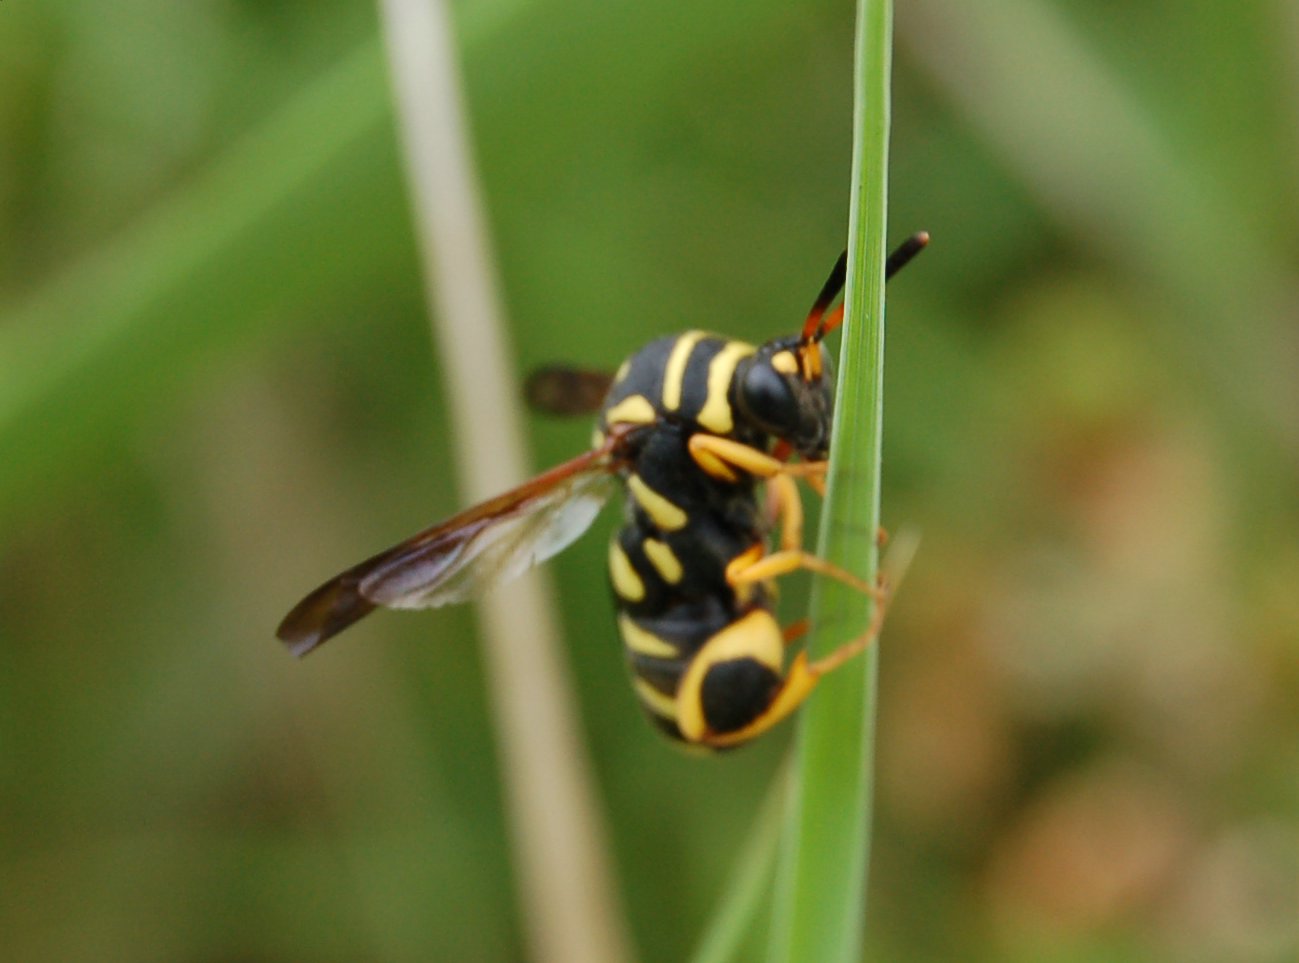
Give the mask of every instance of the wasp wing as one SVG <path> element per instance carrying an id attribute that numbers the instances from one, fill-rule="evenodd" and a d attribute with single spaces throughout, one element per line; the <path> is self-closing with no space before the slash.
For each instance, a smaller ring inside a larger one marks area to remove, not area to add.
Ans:
<path id="1" fill-rule="evenodd" d="M 613 477 L 603 470 L 578 473 L 440 538 L 398 552 L 368 572 L 358 585 L 362 595 L 376 604 L 393 608 L 424 608 L 465 601 L 485 587 L 513 579 L 527 569 L 561 551 L 588 528 L 608 498 L 613 486 Z"/>
<path id="2" fill-rule="evenodd" d="M 614 488 L 614 438 L 606 444 L 558 466 L 516 488 L 461 513 L 341 573 L 309 594 L 285 617 L 276 634 L 296 655 L 303 656 L 377 607 L 422 608 L 463 601 L 493 585 L 502 583 L 562 550 L 588 528 Z"/>
<path id="3" fill-rule="evenodd" d="M 561 416 L 598 413 L 615 378 L 615 374 L 563 365 L 551 365 L 534 370 L 526 381 L 524 392 L 528 404 L 534 411 Z"/>

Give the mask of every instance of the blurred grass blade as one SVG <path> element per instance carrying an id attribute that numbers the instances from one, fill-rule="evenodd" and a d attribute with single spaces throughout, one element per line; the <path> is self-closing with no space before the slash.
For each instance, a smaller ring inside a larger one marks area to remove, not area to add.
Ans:
<path id="1" fill-rule="evenodd" d="M 1174 309 L 1153 314 L 1171 351 L 1234 406 L 1234 428 L 1252 436 L 1262 424 L 1286 442 L 1292 470 L 1299 461 L 1299 382 L 1294 377 L 1290 334 L 1294 281 L 1281 244 L 1270 243 L 1240 206 L 1229 185 L 1217 186 L 1202 159 L 1175 142 L 1164 119 L 1146 107 L 1128 82 L 1107 64 L 1102 53 L 1058 6 L 1037 0 L 967 3 L 956 0 L 916 0 L 904 6 L 898 32 L 906 47 L 1042 203 L 1064 227 L 1136 277 L 1158 282 Z"/>
<path id="2" fill-rule="evenodd" d="M 470 501 L 482 500 L 517 483 L 528 474 L 514 372 L 496 289 L 496 279 L 462 103 L 458 62 L 445 0 L 381 0 L 382 13 L 416 219 L 422 243 L 428 301 L 451 402 L 461 487 Z M 616 963 L 630 958 L 630 941 L 620 916 L 604 827 L 573 707 L 577 701 L 560 652 L 550 573 L 533 570 L 495 591 L 478 606 L 515 859 L 515 870 L 530 958 L 541 963 Z"/>
<path id="3" fill-rule="evenodd" d="M 791 807 L 776 888 L 770 960 L 774 963 L 844 963 L 860 959 L 871 810 L 876 649 L 873 645 L 864 656 L 826 677 L 802 710 Z M 872 580 L 876 573 L 882 418 L 883 351 L 892 14 L 890 0 L 859 0 L 856 29 L 854 128 L 845 323 L 831 452 L 832 466 L 817 552 L 837 564 Z M 815 580 L 810 615 L 816 634 L 811 644 L 818 655 L 866 631 L 871 615 L 870 600 L 837 582 Z"/>
<path id="4" fill-rule="evenodd" d="M 690 963 L 727 963 L 741 959 L 740 954 L 753 935 L 753 929 L 770 888 L 789 790 L 791 767 L 788 758 L 776 773 L 751 829 L 746 843 L 726 884 L 721 901 L 713 913 Z"/>
<path id="5" fill-rule="evenodd" d="M 374 230 L 394 223 L 387 213 L 392 155 L 357 149 L 385 115 L 381 93 L 382 63 L 377 45 L 365 44 L 337 63 L 265 121 L 235 141 L 219 159 L 124 232 L 34 290 L 21 304 L 8 307 L 0 331 L 0 444 L 8 469 L 0 474 L 0 527 L 21 497 L 40 490 L 61 468 L 68 453 L 98 449 L 132 399 L 155 398 L 177 384 L 177 370 L 259 331 L 266 313 L 305 289 L 316 291 L 337 272 L 352 276 L 393 255 L 393 242 Z M 356 245 L 320 247 L 313 239 L 346 223 Z M 286 217 L 282 204 L 312 192 L 323 200 L 299 217 Z M 361 262 L 343 273 L 337 259 L 354 254 Z M 356 219 L 357 207 L 376 212 L 372 218 Z"/>
<path id="6" fill-rule="evenodd" d="M 0 453 L 0 531 L 22 513 L 29 498 L 44 496 L 54 480 L 83 470 L 86 455 L 103 451 L 131 416 L 153 411 L 183 384 L 186 370 L 210 365 L 215 354 L 267 336 L 266 316 L 309 297 L 323 301 L 398 265 L 404 270 L 409 239 L 400 229 L 400 190 L 393 153 L 374 146 L 389 142 L 377 129 L 388 117 L 381 46 L 372 39 L 358 44 L 252 127 L 234 137 L 223 152 L 117 234 L 0 309 Z M 462 30 L 466 42 L 479 43 L 513 16 L 518 3 L 475 7 Z"/>

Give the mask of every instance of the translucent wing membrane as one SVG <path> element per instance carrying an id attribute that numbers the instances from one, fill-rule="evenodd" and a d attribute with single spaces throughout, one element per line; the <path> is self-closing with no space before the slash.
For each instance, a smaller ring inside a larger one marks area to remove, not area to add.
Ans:
<path id="1" fill-rule="evenodd" d="M 489 587 L 515 577 L 533 565 L 561 551 L 588 528 L 613 489 L 616 439 L 610 439 L 605 445 L 562 464 L 512 490 L 465 511 L 341 573 L 304 598 L 281 623 L 276 634 L 300 657 L 378 607 L 423 608 L 464 601 Z"/>
<path id="2" fill-rule="evenodd" d="M 586 471 L 574 475 L 541 493 L 450 536 L 395 552 L 370 571 L 359 583 L 360 594 L 372 602 L 391 608 L 424 608 L 465 601 L 485 587 L 507 581 L 564 549 L 588 528 L 608 498 L 613 487 L 613 477 L 603 471 Z"/>
<path id="3" fill-rule="evenodd" d="M 548 414 L 564 416 L 595 413 L 599 410 L 614 379 L 613 373 L 583 369 L 561 365 L 553 365 L 537 369 L 528 377 L 524 391 L 526 399 L 533 410 Z"/>

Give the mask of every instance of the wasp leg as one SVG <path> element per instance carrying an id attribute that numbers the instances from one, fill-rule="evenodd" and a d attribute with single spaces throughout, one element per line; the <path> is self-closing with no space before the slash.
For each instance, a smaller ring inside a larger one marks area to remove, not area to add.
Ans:
<path id="1" fill-rule="evenodd" d="M 780 521 L 781 529 L 778 551 L 768 555 L 757 545 L 731 561 L 726 570 L 728 584 L 738 586 L 765 581 L 802 569 L 832 577 L 878 600 L 882 597 L 881 589 L 842 568 L 803 550 L 802 539 L 804 517 L 801 499 L 794 479 L 789 473 L 781 472 L 768 479 L 769 496 L 774 504 L 774 513 Z M 888 536 L 881 527 L 877 534 L 877 545 L 883 545 Z M 807 467 L 782 465 L 783 468 Z M 807 465 L 824 465 L 824 463 L 807 463 Z M 749 451 L 746 446 L 736 445 Z M 759 451 L 754 453 L 765 458 Z"/>
<path id="2" fill-rule="evenodd" d="M 788 463 L 740 442 L 708 434 L 696 433 L 691 436 L 688 443 L 689 452 L 700 468 L 712 477 L 727 481 L 738 481 L 736 470 L 742 470 L 758 477 L 768 479 L 783 475 L 812 479 L 824 477 L 827 466 L 825 461 Z"/>
<path id="3" fill-rule="evenodd" d="M 773 519 L 780 520 L 782 524 L 780 544 L 782 549 L 797 549 L 802 547 L 803 512 L 801 499 L 793 479 L 787 473 L 771 477 L 768 481 L 769 510 Z M 881 526 L 876 529 L 876 548 L 883 549 L 888 545 L 890 537 L 886 529 Z M 821 477 L 810 475 L 806 478 L 809 485 L 823 494 L 823 483 Z"/>
<path id="4" fill-rule="evenodd" d="M 885 592 L 880 587 L 872 584 L 848 571 L 806 551 L 794 549 L 783 549 L 754 561 L 748 552 L 734 559 L 726 570 L 727 582 L 734 586 L 765 581 L 803 569 L 833 578 L 879 601 L 883 598 Z"/>
<path id="5" fill-rule="evenodd" d="M 821 658 L 809 664 L 808 671 L 817 677 L 827 674 L 865 650 L 877 639 L 882 629 L 891 595 L 887 589 L 882 589 L 874 607 L 869 625 L 862 635 L 840 646 Z"/>
<path id="6" fill-rule="evenodd" d="M 795 480 L 788 475 L 781 474 L 775 476 L 768 481 L 768 493 L 774 503 L 775 513 L 781 522 L 780 549 L 785 550 L 797 550 L 802 548 L 804 515 L 801 498 Z"/>
<path id="7" fill-rule="evenodd" d="M 810 621 L 806 618 L 802 618 L 795 621 L 783 629 L 782 636 L 785 644 L 789 645 L 797 641 L 805 635 L 810 630 Z"/>
<path id="8" fill-rule="evenodd" d="M 794 479 L 786 474 L 777 474 L 768 481 L 768 489 L 781 525 L 779 551 L 768 556 L 759 545 L 735 558 L 727 567 L 726 576 L 729 583 L 736 586 L 766 581 L 802 568 L 835 578 L 869 595 L 878 598 L 878 589 L 847 571 L 803 550 L 803 511 L 801 499 Z"/>
<path id="9" fill-rule="evenodd" d="M 898 586 L 905 576 L 918 545 L 918 536 L 904 531 L 899 536 L 893 547 L 885 558 L 879 578 L 879 586 L 874 593 L 876 601 L 869 625 L 862 635 L 845 643 L 808 666 L 808 670 L 813 676 L 818 678 L 832 671 L 870 646 L 880 634 L 891 602 Z"/>
<path id="10" fill-rule="evenodd" d="M 797 549 L 802 547 L 802 533 L 804 516 L 801 499 L 795 483 L 789 475 L 781 474 L 768 479 L 768 491 L 772 517 L 782 522 L 780 545 L 782 549 Z M 877 530 L 875 542 L 878 549 L 883 549 L 889 544 L 890 536 L 886 529 L 881 525 Z M 807 480 L 810 486 L 824 494 L 822 479 L 816 476 L 808 476 Z"/>
<path id="11" fill-rule="evenodd" d="M 791 663 L 773 699 L 762 713 L 741 729 L 722 733 L 707 733 L 699 740 L 705 744 L 718 749 L 732 747 L 748 741 L 766 732 L 794 712 L 807 698 L 822 678 L 868 648 L 878 637 L 882 628 L 890 594 L 885 591 L 878 600 L 869 625 L 863 634 L 815 661 L 809 661 L 807 652 L 800 652 Z M 803 634 L 808 628 L 807 620 L 801 620 L 784 629 L 784 638 L 787 644 Z"/>
<path id="12" fill-rule="evenodd" d="M 880 586 L 870 591 L 876 601 L 869 624 L 861 635 L 841 645 L 820 659 L 810 661 L 806 651 L 798 653 L 783 676 L 779 687 L 763 711 L 742 728 L 733 731 L 705 733 L 699 741 L 714 748 L 725 748 L 738 745 L 764 733 L 788 716 L 802 704 L 823 677 L 861 653 L 874 643 L 880 635 L 893 594 L 906 573 L 918 541 L 904 532 L 885 561 Z M 807 620 L 800 620 L 782 631 L 783 639 L 787 645 L 807 630 Z"/>

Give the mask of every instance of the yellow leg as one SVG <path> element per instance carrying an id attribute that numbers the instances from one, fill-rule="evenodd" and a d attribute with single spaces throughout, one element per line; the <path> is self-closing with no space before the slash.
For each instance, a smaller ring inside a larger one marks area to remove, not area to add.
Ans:
<path id="1" fill-rule="evenodd" d="M 831 577 L 879 601 L 883 596 L 883 590 L 842 568 L 803 550 L 795 549 L 783 549 L 754 561 L 751 552 L 739 556 L 728 565 L 726 572 L 727 581 L 733 586 L 765 581 L 802 569 Z"/>
<path id="2" fill-rule="evenodd" d="M 825 461 L 792 463 L 785 462 L 752 447 L 733 440 L 701 433 L 691 435 L 688 445 L 691 455 L 703 470 L 712 476 L 731 481 L 737 480 L 736 468 L 758 477 L 768 479 L 783 475 L 808 478 L 823 478 L 828 467 Z"/>
<path id="3" fill-rule="evenodd" d="M 780 546 L 782 550 L 797 550 L 802 548 L 803 541 L 802 537 L 804 517 L 801 500 L 795 480 L 786 474 L 772 477 L 768 483 L 768 491 L 775 504 L 777 514 L 781 524 Z"/>
<path id="4" fill-rule="evenodd" d="M 822 677 L 864 651 L 877 639 L 882 628 L 889 598 L 886 592 L 877 600 L 870 624 L 865 633 L 814 662 L 809 662 L 806 652 L 800 652 L 792 662 L 776 696 L 765 712 L 743 729 L 727 733 L 708 733 L 701 741 L 718 749 L 746 742 L 767 731 L 790 715 L 806 700 Z M 786 643 L 803 634 L 807 627 L 804 621 L 790 626 L 784 633 Z"/>
<path id="5" fill-rule="evenodd" d="M 876 601 L 869 625 L 863 634 L 837 648 L 814 662 L 810 662 L 806 652 L 800 652 L 792 661 L 779 690 L 766 711 L 743 729 L 724 734 L 708 733 L 700 741 L 717 748 L 739 745 L 763 733 L 787 717 L 805 701 L 822 678 L 865 650 L 876 641 L 881 631 L 893 593 L 905 574 L 917 545 L 917 539 L 904 533 L 885 560 L 880 587 L 870 587 L 870 593 Z M 802 635 L 807 629 L 806 620 L 800 620 L 782 631 L 783 639 L 787 645 Z M 854 582 L 862 582 L 851 575 Z"/>
<path id="6" fill-rule="evenodd" d="M 865 633 L 814 662 L 809 661 L 806 652 L 800 652 L 791 663 L 780 688 L 768 709 L 747 726 L 734 732 L 706 734 L 701 741 L 716 748 L 733 746 L 746 742 L 767 731 L 790 715 L 807 699 L 822 677 L 864 651 L 877 639 L 881 631 L 887 607 L 888 597 L 887 592 L 877 600 L 870 624 Z M 805 622 L 798 622 L 784 631 L 786 643 L 803 634 L 807 627 Z"/>
<path id="7" fill-rule="evenodd" d="M 820 678 L 868 648 L 880 634 L 893 596 L 906 573 L 918 545 L 918 538 L 915 534 L 903 531 L 884 560 L 879 577 L 879 587 L 874 591 L 875 604 L 869 625 L 862 635 L 844 644 L 806 667 L 813 678 Z M 882 528 L 880 534 L 887 538 Z"/>
<path id="8" fill-rule="evenodd" d="M 857 638 L 845 643 L 808 666 L 808 670 L 813 676 L 818 678 L 832 671 L 862 652 L 876 640 L 881 632 L 891 595 L 886 589 L 882 589 L 876 601 L 870 622 L 865 632 Z"/>

